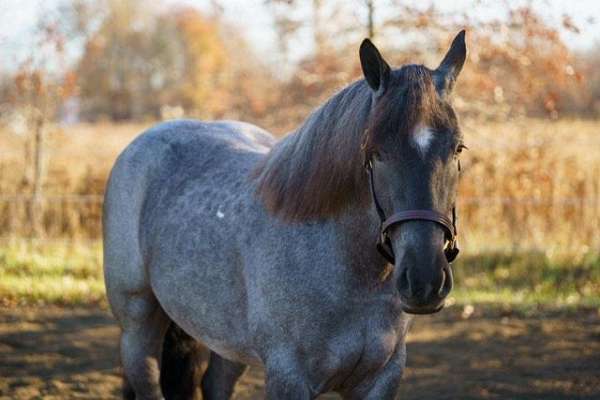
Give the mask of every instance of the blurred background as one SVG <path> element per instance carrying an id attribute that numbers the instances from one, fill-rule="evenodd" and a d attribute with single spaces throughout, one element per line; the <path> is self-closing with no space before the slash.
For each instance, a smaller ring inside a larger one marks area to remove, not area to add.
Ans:
<path id="1" fill-rule="evenodd" d="M 453 99 L 469 149 L 464 155 L 458 210 L 462 255 L 455 267 L 457 283 L 444 315 L 419 319 L 411 338 L 405 398 L 599 398 L 600 352 L 600 9 L 595 1 L 528 0 L 524 1 L 288 0 L 119 0 L 2 0 L 0 7 L 0 203 L 0 357 L 0 371 L 0 394 L 11 398 L 68 397 L 107 398 L 119 394 L 115 354 L 116 331 L 106 310 L 101 264 L 101 212 L 104 184 L 116 156 L 135 136 L 158 121 L 175 118 L 236 119 L 252 122 L 280 136 L 293 131 L 316 106 L 361 75 L 357 49 L 363 37 L 371 37 L 391 64 L 422 63 L 434 69 L 456 32 L 466 27 L 469 53 Z M 252 373 L 242 384 L 237 398 L 260 398 L 260 372 Z M 477 357 L 467 355 L 460 346 L 469 347 Z"/>

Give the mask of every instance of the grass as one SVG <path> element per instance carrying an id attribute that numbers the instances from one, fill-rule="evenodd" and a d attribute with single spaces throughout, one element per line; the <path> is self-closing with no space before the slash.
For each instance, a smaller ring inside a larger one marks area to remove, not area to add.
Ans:
<path id="1" fill-rule="evenodd" d="M 465 253 L 454 266 L 455 276 L 455 287 L 448 303 L 460 306 L 481 306 L 517 310 L 595 308 L 600 310 L 600 253 L 589 252 L 562 256 L 537 252 L 521 252 L 513 254 L 495 253 Z M 36 242 L 21 240 L 13 240 L 0 245 L 0 304 L 9 306 L 39 304 L 77 305 L 98 304 L 106 306 L 102 273 L 101 245 L 98 241 L 84 242 Z"/>
<path id="2" fill-rule="evenodd" d="M 66 244 L 62 242 L 35 242 L 20 240 L 13 240 L 0 245 L 0 305 L 20 305 L 45 304 L 73 305 L 94 304 L 105 303 L 104 285 L 102 274 L 101 251 L 100 243 L 96 242 Z"/>
<path id="3" fill-rule="evenodd" d="M 456 302 L 463 305 L 474 304 L 502 307 L 509 309 L 524 309 L 549 308 L 553 309 L 600 308 L 600 252 L 584 252 L 580 254 L 560 255 L 550 255 L 542 252 L 530 251 L 511 254 L 501 253 L 485 253 L 466 256 L 459 260 L 454 267 L 456 283 L 453 293 Z"/>

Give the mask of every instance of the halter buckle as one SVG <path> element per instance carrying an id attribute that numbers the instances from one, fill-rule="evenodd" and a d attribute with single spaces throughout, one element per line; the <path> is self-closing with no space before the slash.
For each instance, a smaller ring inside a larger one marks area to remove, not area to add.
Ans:
<path id="1" fill-rule="evenodd" d="M 448 263 L 452 263 L 457 257 L 460 251 L 457 244 L 457 239 L 453 238 L 450 242 L 446 249 L 444 249 L 444 253 L 448 262 Z"/>
<path id="2" fill-rule="evenodd" d="M 391 244 L 388 234 L 380 229 L 380 233 L 378 241 L 376 247 L 378 251 L 389 263 L 394 264 L 395 262 L 395 258 Z"/>

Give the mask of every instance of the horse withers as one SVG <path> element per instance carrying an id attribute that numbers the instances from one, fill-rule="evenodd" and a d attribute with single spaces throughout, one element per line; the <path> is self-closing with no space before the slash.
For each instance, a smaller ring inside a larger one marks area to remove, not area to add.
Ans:
<path id="1" fill-rule="evenodd" d="M 267 399 L 310 399 L 332 390 L 350 399 L 395 399 L 406 360 L 405 339 L 411 313 L 438 312 L 453 284 L 449 263 L 456 255 L 454 209 L 458 178 L 458 156 L 465 145 L 448 98 L 466 57 L 464 30 L 458 34 L 440 65 L 434 71 L 421 65 L 408 65 L 392 70 L 369 39 L 362 43 L 359 56 L 365 78 L 347 86 L 314 111 L 296 131 L 276 143 L 271 135 L 258 127 L 233 121 L 204 122 L 189 120 L 166 122 L 153 127 L 134 140 L 118 158 L 109 178 L 104 205 L 104 268 L 108 300 L 121 329 L 120 352 L 124 375 L 125 398 L 161 399 L 164 395 L 160 385 L 161 358 L 170 359 L 162 365 L 164 379 L 177 356 L 168 357 L 178 341 L 171 336 L 162 354 L 165 335 L 170 326 L 210 350 L 209 363 L 200 384 L 204 399 L 228 399 L 247 364 L 265 366 Z M 178 393 L 174 385 L 190 388 L 191 382 L 177 382 L 172 377 L 163 380 L 164 393 Z M 190 379 L 191 374 L 181 373 L 181 379 Z"/>

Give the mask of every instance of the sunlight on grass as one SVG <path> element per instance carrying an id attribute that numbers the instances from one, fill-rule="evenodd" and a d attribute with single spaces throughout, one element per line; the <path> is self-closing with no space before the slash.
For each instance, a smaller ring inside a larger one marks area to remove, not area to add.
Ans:
<path id="1" fill-rule="evenodd" d="M 483 253 L 460 258 L 454 267 L 456 282 L 453 293 L 454 301 L 460 304 L 494 304 L 499 306 L 522 307 L 544 306 L 556 308 L 600 307 L 600 253 L 590 252 L 566 255 L 553 254 L 531 251 L 530 252 L 502 253 Z"/>
<path id="2" fill-rule="evenodd" d="M 35 242 L 19 240 L 14 240 L 0 245 L 0 304 L 4 305 L 27 304 L 79 304 L 104 303 L 104 284 L 102 275 L 101 246 L 99 242 L 84 243 L 46 242 Z"/>
<path id="3" fill-rule="evenodd" d="M 449 302 L 459 305 L 483 305 L 513 308 L 528 308 L 543 307 L 565 309 L 580 307 L 600 308 L 600 253 L 584 252 L 578 254 L 562 255 L 538 252 L 516 252 L 512 254 L 489 252 L 477 253 L 473 251 L 459 258 L 454 267 L 456 283 Z M 65 305 L 106 304 L 102 268 L 102 254 L 100 241 L 84 242 L 34 242 L 23 240 L 13 240 L 0 245 L 0 305 L 36 304 L 61 304 Z"/>

